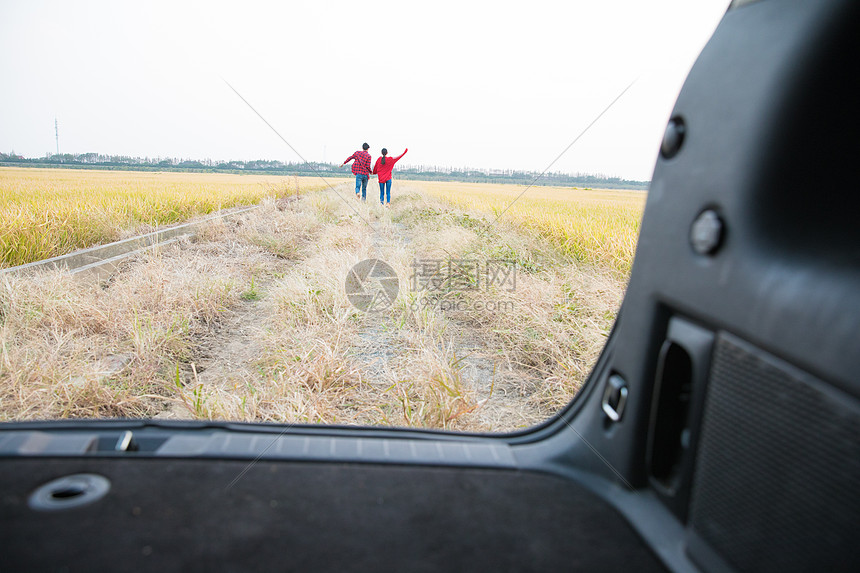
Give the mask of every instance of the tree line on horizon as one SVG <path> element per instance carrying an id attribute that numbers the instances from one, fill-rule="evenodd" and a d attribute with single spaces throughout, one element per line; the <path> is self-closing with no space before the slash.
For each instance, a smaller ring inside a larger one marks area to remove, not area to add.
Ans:
<path id="1" fill-rule="evenodd" d="M 24 166 L 65 167 L 69 168 L 162 171 L 245 173 L 280 175 L 341 175 L 348 172 L 339 164 L 316 162 L 286 163 L 276 160 L 227 161 L 197 160 L 178 158 L 161 158 L 137 157 L 92 153 L 70 154 L 50 154 L 40 158 L 27 158 L 13 153 L 0 153 L 0 164 Z M 540 172 L 520 170 L 508 170 L 416 165 L 404 165 L 398 167 L 397 177 L 404 179 L 474 182 L 479 183 L 530 183 L 539 177 Z M 541 175 L 535 184 L 554 186 L 577 186 L 628 189 L 647 189 L 651 182 L 624 179 L 619 177 L 600 174 L 548 172 Z"/>

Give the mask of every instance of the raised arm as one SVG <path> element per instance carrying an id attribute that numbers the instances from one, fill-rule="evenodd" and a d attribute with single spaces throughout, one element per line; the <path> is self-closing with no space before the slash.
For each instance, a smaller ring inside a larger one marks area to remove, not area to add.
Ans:
<path id="1" fill-rule="evenodd" d="M 395 162 L 395 163 L 401 158 L 408 152 L 408 148 L 406 148 L 403 153 L 398 156 L 394 158 L 393 157 L 393 162 Z"/>
<path id="2" fill-rule="evenodd" d="M 348 163 L 350 161 L 355 159 L 355 153 L 354 153 L 346 159 L 343 163 L 342 165 L 344 165 Z"/>

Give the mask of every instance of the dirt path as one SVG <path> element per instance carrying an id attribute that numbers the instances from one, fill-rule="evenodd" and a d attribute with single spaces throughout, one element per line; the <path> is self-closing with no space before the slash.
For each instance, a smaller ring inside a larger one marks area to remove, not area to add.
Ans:
<path id="1" fill-rule="evenodd" d="M 509 431 L 533 425 L 543 420 L 547 415 L 530 398 L 534 385 L 539 382 L 534 373 L 513 364 L 491 332 L 453 314 L 436 309 L 445 322 L 444 332 L 434 342 L 443 354 L 447 355 L 451 376 L 462 384 L 464 394 L 469 396 L 469 428 L 499 431 Z M 395 359 L 399 353 L 409 352 L 408 344 L 402 342 L 416 338 L 415 330 L 396 325 L 400 317 L 393 315 L 375 316 L 367 315 L 357 336 L 361 342 L 353 347 L 353 355 L 365 365 L 367 377 L 381 387 L 391 387 L 402 374 L 396 366 Z M 421 259 L 424 254 L 416 245 L 416 227 L 397 220 L 397 201 L 394 211 L 382 211 L 378 219 L 373 221 L 374 231 L 369 231 L 372 257 L 385 261 L 402 257 L 405 250 L 410 260 Z M 408 294 L 413 286 L 409 274 L 399 275 L 401 290 Z M 407 196 L 416 192 L 407 183 L 398 190 Z M 378 208 L 371 207 L 368 211 L 368 220 Z"/>
<path id="2" fill-rule="evenodd" d="M 464 427 L 479 430 L 512 430 L 538 423 L 545 415 L 529 397 L 534 385 L 540 382 L 533 373 L 514 364 L 498 347 L 491 334 L 466 320 L 438 313 L 445 330 L 429 337 L 417 325 L 406 323 L 399 312 L 359 314 L 356 318 L 356 328 L 348 334 L 346 355 L 354 367 L 362 402 L 389 406 L 396 401 L 398 384 L 422 375 L 441 377 L 439 382 L 447 386 L 445 398 L 460 402 L 447 416 L 469 418 Z M 225 393 L 266 384 L 266 375 L 260 368 L 261 358 L 271 350 L 267 333 L 278 328 L 276 291 L 278 278 L 289 269 L 308 263 L 308 258 L 325 254 L 311 249 L 304 258 L 292 261 L 276 261 L 256 283 L 261 299 L 240 302 L 196 339 L 191 353 L 192 359 L 184 369 L 187 387 L 199 386 L 209 391 L 216 388 Z M 414 225 L 395 220 L 397 211 L 385 210 L 371 202 L 356 204 L 336 205 L 338 212 L 345 212 L 353 221 L 351 251 L 357 255 L 364 250 L 371 259 L 407 261 L 418 258 Z M 157 416 L 163 418 L 183 418 L 195 413 L 188 403 L 176 403 Z M 342 216 L 326 223 L 317 233 L 324 236 L 344 223 Z M 410 293 L 409 276 L 400 276 L 401 295 Z M 404 407 L 401 400 L 388 415 L 388 422 L 397 424 L 395 409 Z M 414 363 L 425 359 L 439 368 L 435 371 Z M 290 209 L 301 209 L 302 205 L 292 204 Z M 353 197 L 343 192 L 348 201 Z"/>
<path id="3" fill-rule="evenodd" d="M 208 332 L 196 338 L 191 351 L 191 358 L 182 368 L 185 387 L 219 388 L 226 392 L 245 387 L 259 379 L 260 375 L 257 363 L 264 348 L 263 335 L 273 313 L 272 300 L 244 300 L 228 311 L 223 311 L 223 319 L 210 325 Z M 195 409 L 188 401 L 177 401 L 154 417 L 158 419 L 185 419 L 196 414 Z M 264 291 L 271 283 L 271 278 L 263 280 L 256 288 Z"/>

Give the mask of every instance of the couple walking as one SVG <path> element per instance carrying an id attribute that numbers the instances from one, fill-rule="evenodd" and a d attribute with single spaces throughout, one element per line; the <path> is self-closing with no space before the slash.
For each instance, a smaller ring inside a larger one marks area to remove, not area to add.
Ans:
<path id="1" fill-rule="evenodd" d="M 364 142 L 361 150 L 355 152 L 343 162 L 343 166 L 352 160 L 352 172 L 356 177 L 356 184 L 355 188 L 356 198 L 360 194 L 362 201 L 366 200 L 366 191 L 370 174 L 377 174 L 380 191 L 380 201 L 382 205 L 390 206 L 390 194 L 392 182 L 392 171 L 395 163 L 406 154 L 408 148 L 400 155 L 396 157 L 387 157 L 388 151 L 384 147 L 371 172 L 371 157 L 368 152 L 369 144 Z"/>

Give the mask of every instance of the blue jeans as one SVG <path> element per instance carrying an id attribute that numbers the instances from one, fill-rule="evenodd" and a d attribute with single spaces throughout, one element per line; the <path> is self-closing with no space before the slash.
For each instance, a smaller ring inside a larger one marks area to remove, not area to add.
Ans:
<path id="1" fill-rule="evenodd" d="M 362 200 L 366 200 L 366 191 L 368 183 L 369 177 L 368 175 L 362 175 L 358 174 L 360 175 L 356 175 L 356 181 L 355 192 L 357 196 L 361 191 Z"/>
<path id="2" fill-rule="evenodd" d="M 386 203 L 390 203 L 390 194 L 392 182 L 390 178 L 388 181 L 379 183 L 380 191 L 380 202 L 384 204 Z"/>

